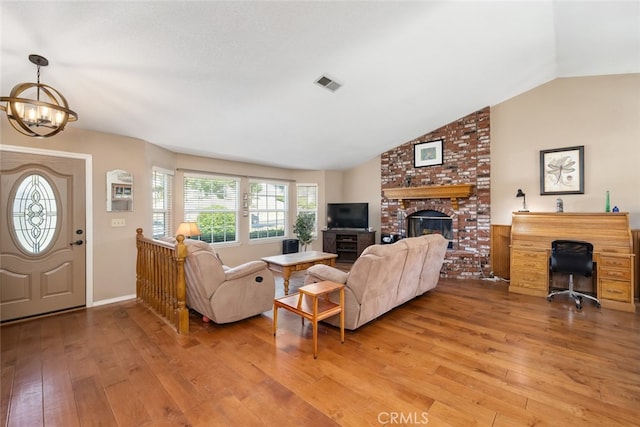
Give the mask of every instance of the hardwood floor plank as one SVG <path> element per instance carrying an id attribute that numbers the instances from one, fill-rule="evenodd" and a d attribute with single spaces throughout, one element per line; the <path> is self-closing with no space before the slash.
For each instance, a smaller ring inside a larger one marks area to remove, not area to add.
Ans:
<path id="1" fill-rule="evenodd" d="M 186 422 L 182 411 L 175 401 L 163 386 L 159 380 L 157 375 L 151 370 L 142 357 L 128 340 L 124 340 L 119 342 L 115 349 L 116 354 L 118 358 L 118 362 L 129 374 L 128 380 L 131 385 L 128 393 L 143 403 L 152 420 L 160 420 L 167 419 L 176 422 Z"/>
<path id="2" fill-rule="evenodd" d="M 534 411 L 553 412 L 557 418 L 568 418 L 579 419 L 588 425 L 624 425 L 629 422 L 637 423 L 639 414 L 637 406 L 631 410 L 618 406 L 614 406 L 604 402 L 598 397 L 587 396 L 567 390 L 565 383 L 554 379 L 549 381 L 539 380 L 532 381 L 529 376 L 514 372 L 510 372 L 507 380 L 512 384 L 516 384 L 530 396 L 527 404 L 527 408 Z"/>
<path id="3" fill-rule="evenodd" d="M 480 394 L 479 399 L 485 399 L 482 405 L 493 409 L 499 413 L 512 413 L 515 415 L 522 415 L 522 410 L 526 409 L 527 399 L 520 394 L 505 389 L 500 382 L 492 381 L 491 377 L 488 381 L 478 379 L 449 367 L 441 366 L 437 371 L 436 375 L 456 384 L 466 389 L 470 389 Z"/>
<path id="4" fill-rule="evenodd" d="M 43 377 L 42 381 L 43 395 L 43 404 L 44 418 L 48 424 L 53 425 L 67 426 L 71 427 L 80 425 L 80 421 L 75 399 L 73 388 L 65 355 L 63 353 L 57 357 L 49 357 L 43 360 Z M 61 347 L 58 351 L 64 351 Z"/>
<path id="5" fill-rule="evenodd" d="M 19 344 L 20 324 L 13 324 L 11 325 L 2 326 L 0 337 L 0 366 L 3 368 L 9 366 L 15 366 L 18 350 L 20 349 Z"/>
<path id="6" fill-rule="evenodd" d="M 471 427 L 480 425 L 475 417 L 446 404 L 440 401 L 436 401 L 429 410 L 427 414 L 427 417 L 429 421 L 428 425 L 460 427 Z"/>
<path id="7" fill-rule="evenodd" d="M 114 413 L 114 417 L 118 425 L 123 426 L 132 426 L 143 425 L 152 421 L 151 417 L 147 411 L 143 402 L 136 395 L 132 395 L 130 392 L 134 387 L 129 380 L 119 382 L 110 385 L 105 388 L 105 392 Z"/>
<path id="8" fill-rule="evenodd" d="M 222 415 L 220 410 L 217 406 L 217 401 L 218 403 L 222 397 L 217 397 L 202 402 L 197 406 L 188 410 L 185 414 L 190 426 L 197 427 L 227 427 L 231 425 L 226 416 Z"/>
<path id="9" fill-rule="evenodd" d="M 339 425 L 336 421 L 286 387 L 271 378 L 265 378 L 264 381 L 257 385 L 254 391 L 246 396 L 242 401 L 243 405 L 254 413 L 259 415 L 263 425 L 294 426 L 315 425 L 330 426 Z M 264 408 L 274 408 L 265 412 Z M 295 417 L 290 416 L 295 413 Z"/>
<path id="10" fill-rule="evenodd" d="M 341 354 L 332 352 L 319 364 L 318 369 L 328 378 L 341 387 L 363 397 L 371 408 L 380 411 L 398 411 L 402 410 L 411 411 L 418 410 L 422 411 L 428 409 L 433 403 L 435 398 L 417 387 L 406 387 L 397 380 L 403 376 L 409 375 L 415 379 L 417 386 L 421 378 L 429 377 L 432 373 L 430 368 L 423 370 L 416 366 L 411 361 L 404 359 L 398 359 L 382 368 L 375 370 L 368 370 L 363 364 L 364 358 L 356 358 L 352 359 L 345 357 Z M 363 382 L 360 373 L 363 368 L 372 373 Z M 336 391 L 342 392 L 336 385 Z M 342 394 L 334 392 L 338 397 Z"/>
<path id="11" fill-rule="evenodd" d="M 13 385 L 15 373 L 15 367 L 11 365 L 2 366 L 0 373 L 0 420 L 3 425 L 7 425 L 10 401 L 13 394 Z"/>
<path id="12" fill-rule="evenodd" d="M 115 350 L 120 347 L 119 341 L 114 341 L 91 349 L 90 356 L 94 359 L 96 368 L 97 368 L 102 385 L 106 387 L 128 380 L 129 374 L 125 368 L 119 364 L 119 358 Z M 125 340 L 125 338 L 121 338 L 121 340 Z"/>
<path id="13" fill-rule="evenodd" d="M 97 377 L 83 377 L 73 382 L 73 389 L 76 401 L 78 405 L 78 410 L 81 426 L 116 426 L 118 425 L 105 391 Z"/>
<path id="14" fill-rule="evenodd" d="M 12 397 L 9 406 L 7 426 L 14 426 L 18 427 L 43 425 L 44 421 L 43 414 L 43 407 L 42 384 L 40 380 L 29 382 L 19 382 L 14 384 Z"/>
<path id="15" fill-rule="evenodd" d="M 215 414 L 213 418 L 217 422 L 224 421 L 224 425 L 229 426 L 259 426 L 263 425 L 259 415 L 254 413 L 246 408 L 240 400 L 235 396 L 231 395 L 227 395 L 215 402 L 214 407 Z"/>
<path id="16" fill-rule="evenodd" d="M 41 327 L 41 341 L 40 346 L 43 360 L 46 360 L 50 358 L 55 359 L 65 355 L 65 351 L 64 338 L 61 327 L 61 318 L 56 316 L 50 316 L 47 322 L 42 322 Z"/>

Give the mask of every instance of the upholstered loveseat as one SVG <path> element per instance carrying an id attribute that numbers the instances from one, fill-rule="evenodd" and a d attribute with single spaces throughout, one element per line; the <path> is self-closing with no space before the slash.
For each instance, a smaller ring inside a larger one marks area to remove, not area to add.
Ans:
<path id="1" fill-rule="evenodd" d="M 315 265 L 308 269 L 305 278 L 305 284 L 326 280 L 345 284 L 345 328 L 353 330 L 376 318 L 403 303 L 436 287 L 448 245 L 448 241 L 440 235 L 433 234 L 423 236 L 403 239 L 390 245 L 374 245 L 367 247 L 353 265 L 348 273 L 333 267 L 322 265 Z M 338 315 L 324 320 L 330 324 L 339 325 Z M 335 294 L 330 299 L 338 298 Z"/>
<path id="2" fill-rule="evenodd" d="M 185 265 L 185 274 L 187 289 L 187 306 L 216 323 L 229 323 L 250 317 L 270 310 L 273 306 L 273 301 L 275 294 L 275 286 L 273 274 L 263 261 L 251 261 L 232 268 L 224 265 L 212 246 L 204 242 L 186 238 L 187 254 Z"/>

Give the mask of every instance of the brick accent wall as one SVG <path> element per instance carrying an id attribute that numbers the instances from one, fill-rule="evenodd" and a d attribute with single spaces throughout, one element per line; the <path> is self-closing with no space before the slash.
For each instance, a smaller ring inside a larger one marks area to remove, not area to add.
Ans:
<path id="1" fill-rule="evenodd" d="M 448 278 L 478 278 L 490 274 L 490 109 L 487 107 L 386 152 L 381 155 L 381 163 L 382 189 L 412 186 L 429 186 L 459 184 L 472 184 L 475 188 L 470 198 L 458 199 L 458 209 L 454 210 L 451 199 L 438 199 L 406 200 L 404 209 L 397 200 L 382 198 L 381 209 L 381 233 L 404 234 L 407 224 L 398 220 L 399 214 L 405 216 L 421 210 L 436 210 L 453 218 L 453 247 L 447 253 L 441 276 Z M 443 139 L 443 165 L 414 168 L 414 144 Z"/>

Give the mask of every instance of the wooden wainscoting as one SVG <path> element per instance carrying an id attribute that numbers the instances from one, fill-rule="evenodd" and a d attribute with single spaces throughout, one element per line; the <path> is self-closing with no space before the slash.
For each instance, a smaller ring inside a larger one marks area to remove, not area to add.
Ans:
<path id="1" fill-rule="evenodd" d="M 640 299 L 640 229 L 631 229 L 633 244 L 633 252 L 635 255 L 635 276 L 634 295 L 636 300 Z"/>
<path id="2" fill-rule="evenodd" d="M 493 225 L 492 223 L 490 231 L 491 259 L 491 267 L 494 275 L 506 279 L 510 279 L 510 243 L 511 225 Z"/>
<path id="3" fill-rule="evenodd" d="M 491 225 L 491 262 L 492 270 L 496 276 L 507 279 L 510 279 L 510 241 L 511 225 Z M 634 294 L 636 300 L 640 299 L 640 229 L 632 229 L 633 251 L 635 255 L 635 273 Z"/>

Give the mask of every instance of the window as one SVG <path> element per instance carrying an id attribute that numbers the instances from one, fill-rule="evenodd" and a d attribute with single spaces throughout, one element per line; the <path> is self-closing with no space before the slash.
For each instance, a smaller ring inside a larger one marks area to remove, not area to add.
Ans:
<path id="1" fill-rule="evenodd" d="M 238 202 L 239 179 L 231 177 L 220 177 L 204 175 L 184 174 L 184 221 L 197 223 L 201 233 L 200 239 L 209 243 L 237 242 Z"/>
<path id="2" fill-rule="evenodd" d="M 318 195 L 318 188 L 317 184 L 297 184 L 297 215 L 301 213 L 308 213 L 312 215 L 314 219 L 314 230 L 313 235 L 317 237 L 317 217 Z"/>
<path id="3" fill-rule="evenodd" d="M 286 226 L 288 185 L 280 183 L 258 182 L 250 182 L 249 203 L 249 211 L 251 220 L 250 229 L 250 239 L 261 239 L 275 237 L 281 237 L 285 235 Z"/>
<path id="4" fill-rule="evenodd" d="M 152 167 L 152 206 L 153 224 L 152 228 L 153 238 L 157 238 L 167 236 L 172 236 L 172 206 L 173 172 L 156 167 Z"/>
<path id="5" fill-rule="evenodd" d="M 59 202 L 51 184 L 44 176 L 37 174 L 32 174 L 23 178 L 18 184 L 17 190 L 14 196 L 12 209 L 10 213 L 19 246 L 25 251 L 33 255 L 38 255 L 44 252 L 53 242 L 59 225 L 58 206 Z"/>

